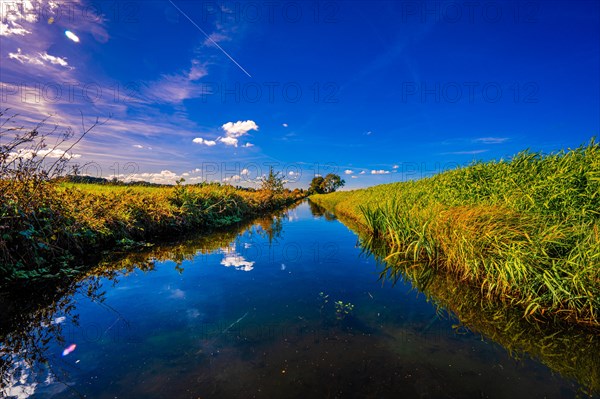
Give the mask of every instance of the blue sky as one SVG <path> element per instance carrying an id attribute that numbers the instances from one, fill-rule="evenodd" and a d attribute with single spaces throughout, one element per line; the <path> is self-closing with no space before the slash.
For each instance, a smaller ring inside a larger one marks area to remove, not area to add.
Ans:
<path id="1" fill-rule="evenodd" d="M 107 122 L 97 127 L 72 151 L 73 161 L 85 164 L 90 175 L 172 183 L 181 176 L 191 183 L 206 179 L 249 185 L 272 165 L 287 175 L 290 187 L 306 187 L 315 173 L 336 172 L 344 177 L 350 189 L 423 176 L 472 161 L 505 158 L 525 148 L 548 152 L 580 145 L 599 133 L 600 125 L 600 7 L 597 1 L 533 1 L 485 2 L 439 1 L 320 1 L 100 1 L 2 1 L 0 33 L 0 106 L 20 114 L 23 121 L 32 123 L 50 114 L 54 123 L 80 130 L 82 112 L 87 124 L 111 116 Z"/>

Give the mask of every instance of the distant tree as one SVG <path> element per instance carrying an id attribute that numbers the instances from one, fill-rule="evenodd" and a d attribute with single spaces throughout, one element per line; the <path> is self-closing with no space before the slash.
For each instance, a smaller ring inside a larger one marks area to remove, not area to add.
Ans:
<path id="1" fill-rule="evenodd" d="M 331 173 L 327 175 L 326 175 L 324 179 L 324 189 L 326 193 L 329 193 L 334 192 L 339 188 L 343 187 L 345 184 L 345 182 L 339 175 Z"/>
<path id="2" fill-rule="evenodd" d="M 337 174 L 330 173 L 324 177 L 320 176 L 317 176 L 312 179 L 309 189 L 309 194 L 319 194 L 335 192 L 339 188 L 345 185 L 345 181 Z"/>
<path id="3" fill-rule="evenodd" d="M 320 194 L 325 193 L 324 188 L 324 178 L 321 176 L 317 176 L 312 179 L 309 189 L 309 193 L 312 194 Z"/>
<path id="4" fill-rule="evenodd" d="M 278 193 L 283 192 L 284 188 L 284 177 L 278 172 L 274 172 L 271 166 L 268 176 L 261 178 L 261 189 L 270 191 Z"/>

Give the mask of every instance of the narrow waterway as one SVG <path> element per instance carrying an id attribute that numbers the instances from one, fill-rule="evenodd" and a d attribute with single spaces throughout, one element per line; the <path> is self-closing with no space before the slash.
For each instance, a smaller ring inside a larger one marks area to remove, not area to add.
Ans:
<path id="1" fill-rule="evenodd" d="M 383 267 L 362 250 L 357 235 L 329 214 L 305 202 L 285 212 L 255 221 L 243 227 L 148 248 L 103 264 L 61 294 L 11 312 L 2 322 L 2 396 L 22 398 L 208 398 L 429 397 L 552 398 L 576 397 L 586 385 L 572 376 L 587 375 L 585 371 L 563 375 L 545 365 L 537 355 L 515 354 L 473 329 L 466 328 L 452 313 L 446 312 L 402 277 L 394 284 L 379 279 Z M 598 367 L 597 359 L 573 352 L 567 346 L 556 356 L 579 357 L 580 367 Z M 598 376 L 598 370 L 587 371 L 592 379 Z"/>

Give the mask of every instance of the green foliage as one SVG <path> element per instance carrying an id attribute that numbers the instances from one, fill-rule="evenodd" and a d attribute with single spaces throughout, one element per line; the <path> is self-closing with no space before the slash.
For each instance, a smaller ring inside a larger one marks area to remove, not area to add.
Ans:
<path id="1" fill-rule="evenodd" d="M 209 229 L 232 224 L 256 215 L 286 206 L 304 197 L 302 193 L 283 192 L 247 191 L 219 185 L 189 186 L 180 181 L 174 186 L 155 187 L 102 185 L 47 182 L 39 182 L 34 185 L 8 180 L 0 180 L 0 251 L 0 281 L 13 281 L 53 275 L 67 268 L 87 253 L 95 253 L 94 248 L 118 248 L 125 249 L 140 246 L 139 242 L 161 235 L 195 229 Z"/>
<path id="2" fill-rule="evenodd" d="M 274 172 L 271 166 L 268 176 L 261 178 L 261 190 L 271 191 L 275 193 L 279 193 L 283 192 L 284 188 L 284 178 L 280 172 Z"/>
<path id="3" fill-rule="evenodd" d="M 520 307 L 526 317 L 546 318 L 551 317 L 579 324 L 599 326 L 600 292 L 600 147 L 593 139 L 589 144 L 570 150 L 548 155 L 524 151 L 511 159 L 485 163 L 477 162 L 467 167 L 456 169 L 421 180 L 388 184 L 354 191 L 312 196 L 310 200 L 347 218 L 386 242 L 390 250 L 386 260 L 400 267 L 411 267 L 416 264 L 449 272 L 470 285 L 478 287 L 488 300 L 505 302 Z"/>
<path id="4" fill-rule="evenodd" d="M 311 182 L 309 189 L 309 194 L 319 194 L 330 193 L 334 192 L 345 185 L 345 181 L 337 174 L 329 173 L 325 177 L 319 176 L 314 177 Z"/>
<path id="5" fill-rule="evenodd" d="M 325 193 L 324 183 L 325 179 L 321 176 L 317 176 L 312 179 L 309 189 L 309 194 L 321 194 Z"/>

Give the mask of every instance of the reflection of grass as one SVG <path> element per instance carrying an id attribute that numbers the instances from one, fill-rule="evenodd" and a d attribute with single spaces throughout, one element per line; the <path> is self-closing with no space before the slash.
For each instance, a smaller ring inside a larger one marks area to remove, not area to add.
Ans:
<path id="1" fill-rule="evenodd" d="M 81 262 L 81 258 L 100 249 L 117 247 L 132 248 L 136 241 L 152 239 L 157 236 L 199 229 L 207 230 L 229 225 L 289 205 L 302 197 L 302 193 L 285 191 L 277 194 L 266 190 L 252 191 L 240 190 L 227 185 L 209 184 L 190 186 L 181 185 L 157 187 L 125 186 L 90 184 L 57 183 L 38 180 L 27 182 L 0 179 L 0 283 L 24 280 L 63 277 L 72 273 L 69 267 Z"/>
<path id="2" fill-rule="evenodd" d="M 544 156 L 538 153 L 522 152 L 509 161 L 478 163 L 421 180 L 383 185 L 362 190 L 312 196 L 311 200 L 354 221 L 385 241 L 391 250 L 387 259 L 408 265 L 423 261 L 431 268 L 448 271 L 462 281 L 478 287 L 486 299 L 493 302 L 500 301 L 520 308 L 522 313 L 528 317 L 563 320 L 582 325 L 600 327 L 600 225 L 600 145 L 593 142 L 572 151 Z"/>
<path id="3" fill-rule="evenodd" d="M 385 240 L 374 236 L 362 225 L 356 224 L 355 220 L 348 220 L 341 215 L 341 221 L 348 224 L 359 233 L 363 250 L 368 254 L 372 254 L 383 266 L 380 278 L 394 282 L 401 279 L 410 281 L 414 287 L 425 294 L 429 300 L 438 306 L 438 313 L 451 312 L 458 318 L 463 326 L 500 344 L 514 357 L 529 356 L 538 359 L 553 370 L 578 381 L 586 393 L 591 395 L 600 393 L 600 359 L 597 354 L 600 353 L 600 337 L 595 329 L 589 329 L 570 323 L 561 322 L 537 321 L 533 318 L 523 319 L 522 310 L 501 301 L 489 301 L 482 293 L 479 287 L 458 280 L 452 275 L 430 266 L 427 262 L 408 261 L 389 256 L 393 251 Z"/>

